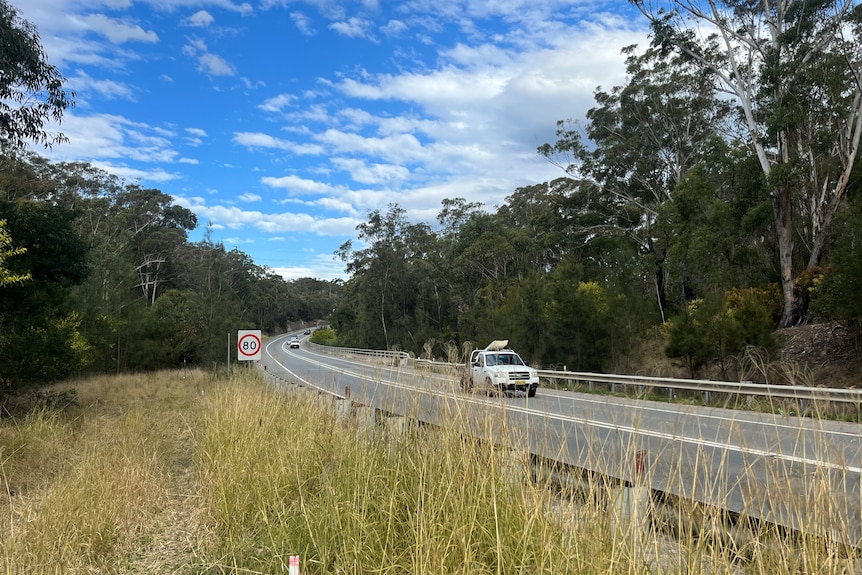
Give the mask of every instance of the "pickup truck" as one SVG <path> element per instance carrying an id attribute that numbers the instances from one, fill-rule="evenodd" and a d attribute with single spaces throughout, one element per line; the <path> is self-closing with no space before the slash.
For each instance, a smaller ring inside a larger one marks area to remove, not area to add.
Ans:
<path id="1" fill-rule="evenodd" d="M 536 370 L 528 366 L 516 352 L 508 348 L 508 340 L 495 340 L 485 348 L 472 351 L 461 377 L 461 388 L 465 391 L 476 391 L 498 395 L 515 391 L 523 392 L 529 397 L 535 397 L 539 382 L 539 378 Z"/>

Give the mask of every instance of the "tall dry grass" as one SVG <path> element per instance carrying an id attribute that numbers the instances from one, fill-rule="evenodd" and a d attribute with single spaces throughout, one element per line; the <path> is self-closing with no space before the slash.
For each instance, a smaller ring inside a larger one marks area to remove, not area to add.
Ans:
<path id="1" fill-rule="evenodd" d="M 344 414 L 343 405 L 313 393 L 284 392 L 261 381 L 256 374 L 242 370 L 227 382 L 198 371 L 73 381 L 79 404 L 64 410 L 42 408 L 16 420 L 0 422 L 1 462 L 6 491 L 1 498 L 0 565 L 6 573 L 287 573 L 289 555 L 299 555 L 306 574 L 482 574 L 543 573 L 552 574 L 847 573 L 859 571 L 855 552 L 816 535 L 805 537 L 768 526 L 730 522 L 719 510 L 679 500 L 651 506 L 652 523 L 615 514 L 622 491 L 611 479 L 525 459 L 521 454 L 471 438 L 461 409 L 454 409 L 445 427 L 416 426 L 394 418 L 369 427 Z M 495 433 L 508 426 L 502 411 L 491 406 L 485 418 Z M 680 461 L 680 481 L 704 475 Z M 808 496 L 830 500 L 816 485 Z M 599 458 L 607 445 L 598 445 L 593 454 Z"/>
<path id="2" fill-rule="evenodd" d="M 195 371 L 186 373 L 97 378 L 67 383 L 59 389 L 76 389 L 78 404 L 61 411 L 42 407 L 19 419 L 3 420 L 0 431 L 0 469 L 6 490 L 0 498 L 4 519 L 0 541 L 0 564 L 6 573 L 71 573 L 148 571 L 147 565 L 159 573 L 176 559 L 178 564 L 187 563 L 187 557 L 165 557 L 150 548 L 169 527 L 179 492 L 187 490 L 182 477 L 191 460 L 191 431 L 195 425 L 194 403 L 202 390 L 212 385 L 207 375 Z"/>

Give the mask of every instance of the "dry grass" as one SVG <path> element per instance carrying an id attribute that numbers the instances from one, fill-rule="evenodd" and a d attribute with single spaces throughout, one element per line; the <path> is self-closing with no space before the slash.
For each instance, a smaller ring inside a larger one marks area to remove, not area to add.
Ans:
<path id="1" fill-rule="evenodd" d="M 240 371 L 230 382 L 216 381 L 203 372 L 175 372 L 138 376 L 97 378 L 68 384 L 77 388 L 78 404 L 65 410 L 41 409 L 0 426 L 2 473 L 9 493 L 0 499 L 4 520 L 0 526 L 0 565 L 6 573 L 287 573 L 289 555 L 301 555 L 304 573 L 458 574 L 531 573 L 643 574 L 710 573 L 847 573 L 856 568 L 854 555 L 816 538 L 806 540 L 771 531 L 749 529 L 730 539 L 724 517 L 681 501 L 651 513 L 662 520 L 650 531 L 637 518 L 621 521 L 612 512 L 622 492 L 606 479 L 532 467 L 520 455 L 468 437 L 474 423 L 456 412 L 444 430 L 421 425 L 396 430 L 397 419 L 368 428 L 341 414 L 343 405 L 313 393 L 283 393 L 261 382 L 256 374 Z M 489 407 L 482 432 L 506 430 L 506 422 L 500 411 Z"/>
<path id="2" fill-rule="evenodd" d="M 188 558 L 158 553 L 159 559 L 147 558 L 163 533 L 175 526 L 176 509 L 184 506 L 185 480 L 192 453 L 191 432 L 196 424 L 195 402 L 202 390 L 212 386 L 207 375 L 198 372 L 98 378 L 68 383 L 52 391 L 77 390 L 78 404 L 63 411 L 41 408 L 19 420 L 5 421 L 0 431 L 2 439 L 2 473 L 7 489 L 0 502 L 5 517 L 0 544 L 0 562 L 7 573 L 69 573 L 98 571 L 111 572 L 133 571 L 141 562 L 155 568 L 139 572 L 169 572 L 173 561 L 184 563 Z"/>

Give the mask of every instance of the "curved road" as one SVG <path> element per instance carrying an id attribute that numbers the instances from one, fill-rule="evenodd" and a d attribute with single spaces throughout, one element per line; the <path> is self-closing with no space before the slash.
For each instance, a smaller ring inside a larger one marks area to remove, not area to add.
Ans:
<path id="1" fill-rule="evenodd" d="M 313 353 L 303 341 L 300 349 L 289 349 L 286 335 L 265 342 L 262 363 L 269 374 L 344 397 L 348 387 L 351 401 L 436 424 L 463 425 L 469 433 L 553 460 L 633 482 L 643 481 L 653 488 L 854 545 L 862 543 L 862 522 L 860 518 L 860 473 L 862 469 L 862 426 L 856 424 L 566 392 L 540 388 L 536 397 L 486 397 L 458 392 L 456 378 L 421 370 L 372 364 L 366 361 Z M 634 462 L 643 461 L 642 471 Z"/>

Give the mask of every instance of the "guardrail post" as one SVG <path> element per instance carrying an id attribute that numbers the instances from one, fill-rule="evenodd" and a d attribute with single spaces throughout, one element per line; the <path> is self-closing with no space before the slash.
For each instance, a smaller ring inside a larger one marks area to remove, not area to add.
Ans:
<path id="1" fill-rule="evenodd" d="M 354 410 L 359 428 L 362 433 L 368 433 L 372 431 L 376 428 L 376 408 L 371 406 L 355 405 Z"/>

